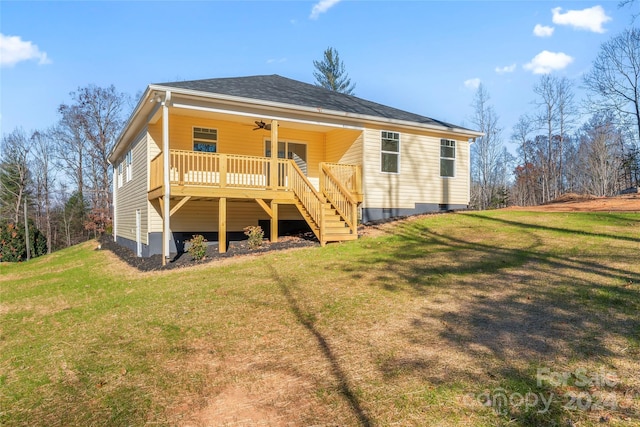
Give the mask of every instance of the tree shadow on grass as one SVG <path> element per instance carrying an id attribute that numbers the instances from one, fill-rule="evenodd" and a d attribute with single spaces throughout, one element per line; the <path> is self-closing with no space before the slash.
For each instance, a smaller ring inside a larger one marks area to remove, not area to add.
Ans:
<path id="1" fill-rule="evenodd" d="M 331 367 L 331 371 L 338 384 L 340 392 L 344 397 L 348 403 L 352 412 L 357 419 L 360 425 L 364 427 L 369 427 L 373 425 L 371 421 L 363 409 L 357 397 L 353 391 L 346 374 L 339 362 L 330 344 L 325 336 L 320 332 L 316 326 L 313 314 L 305 311 L 300 304 L 292 292 L 292 288 L 296 288 L 292 278 L 286 278 L 280 275 L 274 267 L 270 264 L 271 275 L 273 279 L 278 285 L 289 306 L 298 323 L 304 327 L 314 338 L 322 354 Z"/>
<path id="2" fill-rule="evenodd" d="M 526 229 L 549 231 L 570 234 L 578 234 L 587 236 L 608 238 L 636 242 L 640 242 L 640 238 L 628 236 L 607 234 L 608 233 L 597 233 L 581 230 L 567 228 L 553 227 L 537 224 L 529 224 L 529 223 L 477 214 L 471 213 L 465 213 L 464 215 L 482 220 L 495 222 L 506 225 L 510 225 Z M 600 214 L 590 213 L 589 215 L 594 216 L 596 215 L 611 220 L 628 223 L 640 222 L 640 220 L 620 215 L 608 214 Z M 572 213 L 572 215 L 581 215 L 576 213 Z"/>
<path id="3" fill-rule="evenodd" d="M 440 234 L 420 221 L 398 229 L 395 236 L 388 239 L 382 252 L 374 244 L 362 243 L 366 253 L 357 261 L 342 266 L 355 277 L 369 281 L 371 285 L 395 292 L 407 292 L 426 299 L 425 308 L 410 320 L 400 333 L 409 350 L 383 362 L 379 367 L 385 376 L 412 375 L 431 383 L 435 381 L 433 366 L 446 362 L 447 352 L 464 356 L 468 367 L 453 371 L 446 381 L 464 378 L 468 383 L 469 372 L 485 372 L 476 382 L 480 388 L 469 391 L 477 398 L 485 397 L 499 414 L 515 425 L 550 425 L 570 422 L 576 414 L 566 410 L 572 399 L 566 390 L 579 380 L 574 372 L 569 372 L 569 382 L 559 387 L 540 380 L 537 369 L 541 367 L 566 375 L 567 367 L 586 362 L 589 370 L 621 355 L 622 349 L 614 346 L 627 342 L 632 352 L 622 356 L 629 360 L 637 353 L 640 334 L 640 299 L 637 289 L 640 282 L 640 274 L 630 268 L 614 267 L 605 261 L 593 261 L 588 257 L 560 255 L 544 246 L 544 240 L 538 232 L 562 232 L 601 237 L 603 245 L 640 241 L 630 237 L 565 229 L 473 215 L 480 219 L 520 227 L 517 244 L 503 245 L 476 239 L 472 235 L 457 237 Z M 592 400 L 588 409 L 612 410 L 621 417 L 640 418 L 637 406 L 598 407 L 602 402 L 591 388 L 585 386 L 577 391 Z M 616 387 L 602 387 L 595 392 L 613 392 L 620 398 L 633 389 L 633 378 L 621 378 Z M 503 406 L 495 407 L 496 402 L 504 402 L 503 397 L 524 396 L 537 397 L 537 406 L 517 405 L 509 401 Z M 637 265 L 637 255 L 626 251 L 616 255 L 616 265 Z M 445 352 L 427 355 L 418 349 L 439 347 Z M 483 380 L 489 385 L 488 396 L 481 386 Z M 547 407 L 540 406 L 553 397 Z M 620 285 L 608 285 L 612 279 Z"/>
<path id="4" fill-rule="evenodd" d="M 562 269 L 576 269 L 582 272 L 633 283 L 640 283 L 640 274 L 623 268 L 615 268 L 600 262 L 567 257 L 542 249 L 543 240 L 534 231 L 558 229 L 551 227 L 527 225 L 520 233 L 521 241 L 518 247 L 509 248 L 500 246 L 499 242 L 492 244 L 472 240 L 472 235 L 467 239 L 445 235 L 418 223 L 409 228 L 398 228 L 391 241 L 386 243 L 383 251 L 379 251 L 377 246 L 373 244 L 364 248 L 372 250 L 354 262 L 342 263 L 343 270 L 357 275 L 364 268 L 375 268 L 394 278 L 398 282 L 405 282 L 411 285 L 413 290 L 419 293 L 438 282 L 432 278 L 449 274 L 467 275 L 477 273 L 497 273 L 505 269 L 527 265 L 527 269 L 532 271 L 553 269 L 559 276 L 573 280 L 573 276 L 557 272 Z M 637 256 L 620 256 L 619 263 L 633 265 L 638 262 Z M 593 233 L 587 234 L 619 240 L 634 240 L 622 236 Z M 615 289 L 626 297 L 636 294 L 631 291 L 627 292 L 623 289 Z M 605 239 L 602 245 L 608 245 Z"/>

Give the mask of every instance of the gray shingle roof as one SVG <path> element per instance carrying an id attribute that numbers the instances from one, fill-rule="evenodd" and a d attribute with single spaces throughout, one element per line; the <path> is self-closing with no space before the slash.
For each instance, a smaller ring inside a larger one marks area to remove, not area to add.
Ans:
<path id="1" fill-rule="evenodd" d="M 357 97 L 336 92 L 314 85 L 275 75 L 260 75 L 243 77 L 210 79 L 164 83 L 157 84 L 163 86 L 246 98 L 335 111 L 398 120 L 413 122 L 429 125 L 460 129 L 464 128 L 423 116 L 362 99 Z"/>

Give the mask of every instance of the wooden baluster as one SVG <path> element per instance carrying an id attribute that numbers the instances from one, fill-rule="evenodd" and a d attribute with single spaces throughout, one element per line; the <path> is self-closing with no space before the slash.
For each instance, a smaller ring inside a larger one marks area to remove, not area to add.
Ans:
<path id="1" fill-rule="evenodd" d="M 227 186 L 227 155 L 225 154 L 221 154 L 219 158 L 219 171 L 220 187 L 223 188 Z"/>

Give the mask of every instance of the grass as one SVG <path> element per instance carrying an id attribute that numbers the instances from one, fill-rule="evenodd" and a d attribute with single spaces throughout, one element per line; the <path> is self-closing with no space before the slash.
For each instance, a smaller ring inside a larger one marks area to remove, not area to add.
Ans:
<path id="1" fill-rule="evenodd" d="M 493 212 L 435 215 L 384 226 L 370 236 L 349 243 L 277 253 L 177 271 L 141 273 L 128 267 L 90 242 L 22 264 L 0 264 L 0 425 L 53 425 L 427 425 L 528 426 L 549 425 L 640 425 L 640 261 L 640 214 Z"/>

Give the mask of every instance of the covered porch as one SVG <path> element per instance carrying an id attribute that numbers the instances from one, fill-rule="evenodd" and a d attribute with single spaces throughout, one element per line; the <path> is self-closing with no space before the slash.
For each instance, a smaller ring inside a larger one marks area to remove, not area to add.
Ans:
<path id="1" fill-rule="evenodd" d="M 149 161 L 148 198 L 159 210 L 162 221 L 163 252 L 165 259 L 169 257 L 169 242 L 172 234 L 171 217 L 190 203 L 200 201 L 214 201 L 217 206 L 217 228 L 220 252 L 227 251 L 227 205 L 236 201 L 255 202 L 270 221 L 270 240 L 276 242 L 278 237 L 279 205 L 293 205 L 322 244 L 333 241 L 357 239 L 358 205 L 362 200 L 362 166 L 349 163 L 362 158 L 359 154 L 344 155 L 362 135 L 362 130 L 298 118 L 284 119 L 255 120 L 256 117 L 269 119 L 264 112 L 231 112 L 183 102 L 167 93 L 163 101 L 151 116 L 147 135 L 159 149 Z M 325 160 L 348 160 L 343 163 Z"/>
<path id="2" fill-rule="evenodd" d="M 163 221 L 167 221 L 184 206 L 191 201 L 218 200 L 218 218 L 219 252 L 226 252 L 227 212 L 227 202 L 251 199 L 269 216 L 271 222 L 270 240 L 276 242 L 278 238 L 278 205 L 294 205 L 322 245 L 332 241 L 353 240 L 357 238 L 358 203 L 362 201 L 361 176 L 361 166 L 321 162 L 320 169 L 319 189 L 315 188 L 300 169 L 294 160 L 212 153 L 193 152 L 180 150 L 169 150 L 169 173 L 165 174 L 163 152 L 156 156 L 150 164 L 150 185 L 148 196 L 149 201 L 159 200 Z M 164 201 L 167 189 L 173 205 L 167 214 Z M 163 183 L 168 177 L 168 187 Z"/>

